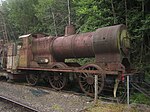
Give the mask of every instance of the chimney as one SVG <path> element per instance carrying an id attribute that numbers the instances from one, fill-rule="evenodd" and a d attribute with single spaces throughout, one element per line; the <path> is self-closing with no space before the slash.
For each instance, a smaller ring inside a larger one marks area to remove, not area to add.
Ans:
<path id="1" fill-rule="evenodd" d="M 65 28 L 65 36 L 67 36 L 72 35 L 76 33 L 75 30 L 75 29 L 74 25 L 67 25 Z"/>

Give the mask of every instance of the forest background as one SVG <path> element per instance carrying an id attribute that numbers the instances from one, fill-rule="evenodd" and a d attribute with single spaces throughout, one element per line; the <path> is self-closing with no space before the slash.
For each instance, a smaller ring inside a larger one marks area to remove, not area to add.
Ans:
<path id="1" fill-rule="evenodd" d="M 118 24 L 124 24 L 127 26 L 131 41 L 131 64 L 138 69 L 145 71 L 147 79 L 150 79 L 150 21 L 150 0 L 5 0 L 1 1 L 0 10 L 3 14 L 5 19 L 8 34 L 10 40 L 17 40 L 19 35 L 27 34 L 35 32 L 41 32 L 49 35 L 58 36 L 64 35 L 64 29 L 68 22 L 68 18 L 70 18 L 70 22 L 76 26 L 76 31 L 82 33 L 80 32 L 85 32 L 94 31 L 98 28 Z M 81 64 L 85 63 L 89 61 L 89 59 L 83 59 L 79 61 Z M 70 12 L 71 13 L 67 12 L 69 7 Z"/>

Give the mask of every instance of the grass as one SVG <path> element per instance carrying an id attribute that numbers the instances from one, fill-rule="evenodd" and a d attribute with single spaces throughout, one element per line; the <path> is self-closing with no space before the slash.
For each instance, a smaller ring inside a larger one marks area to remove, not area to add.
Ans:
<path id="1" fill-rule="evenodd" d="M 59 105 L 55 104 L 52 106 L 52 109 L 55 111 L 64 112 L 63 108 Z"/>
<path id="2" fill-rule="evenodd" d="M 144 94 L 138 93 L 134 93 L 130 98 L 130 102 L 131 104 L 129 108 L 126 104 L 107 103 L 99 102 L 95 105 L 93 105 L 84 111 L 85 112 L 147 112 L 147 110 L 143 110 L 146 108 L 142 106 L 138 108 L 135 106 L 138 104 L 146 104 L 147 106 L 149 105 L 150 107 L 150 99 L 143 95 Z"/>
<path id="3" fill-rule="evenodd" d="M 130 99 L 131 103 L 135 103 L 142 104 L 150 105 L 150 99 L 145 96 L 144 94 L 140 93 L 134 93 L 131 97 Z"/>
<path id="4" fill-rule="evenodd" d="M 83 112 L 138 112 L 135 108 L 131 107 L 133 108 L 126 106 L 128 105 L 123 104 L 119 104 L 109 103 L 99 103 L 96 105 L 94 105 Z"/>

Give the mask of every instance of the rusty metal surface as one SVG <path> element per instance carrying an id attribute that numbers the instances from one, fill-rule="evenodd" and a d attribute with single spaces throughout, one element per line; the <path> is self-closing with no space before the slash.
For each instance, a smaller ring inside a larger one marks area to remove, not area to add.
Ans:
<path id="1" fill-rule="evenodd" d="M 127 51 L 128 52 L 126 47 L 128 46 L 127 40 L 128 40 L 126 29 L 127 28 L 123 25 L 115 25 L 117 26 L 113 26 L 101 28 L 97 30 L 94 32 L 85 33 L 73 35 L 62 37 L 57 38 L 53 41 L 52 48 L 52 53 L 55 57 L 60 58 L 84 58 L 89 57 L 87 58 L 94 57 L 96 54 L 98 58 L 95 59 L 102 61 L 100 62 L 116 62 L 120 61 L 120 53 L 127 54 Z M 119 56 L 117 55 L 118 53 L 119 55 Z M 122 52 L 121 50 L 122 48 Z M 115 55 L 112 55 L 113 54 Z"/>
<path id="2" fill-rule="evenodd" d="M 38 67 L 38 64 L 50 64 L 51 62 L 55 62 L 55 59 L 53 55 L 52 57 L 51 48 L 52 41 L 55 39 L 50 36 L 48 37 L 33 37 L 32 42 L 32 48 L 33 60 L 30 64 L 31 67 Z"/>
<path id="3" fill-rule="evenodd" d="M 121 63 L 122 54 L 126 55 L 128 51 L 127 52 L 128 46 L 127 44 L 129 44 L 127 41 L 129 38 L 127 34 L 126 28 L 125 25 L 121 24 L 122 25 L 119 25 L 107 27 L 97 29 L 93 37 L 93 43 L 94 51 L 96 55 L 96 62 L 99 63 L 104 63 L 102 62 L 108 63 L 112 62 L 117 63 L 115 62 L 120 63 Z M 122 50 L 123 49 L 125 50 Z"/>
<path id="4" fill-rule="evenodd" d="M 30 43 L 31 45 L 30 41 L 31 43 L 30 39 L 30 35 L 26 35 L 29 37 L 22 38 L 23 42 L 23 47 L 25 48 L 29 47 Z"/>
<path id="5" fill-rule="evenodd" d="M 69 25 L 65 27 L 65 36 L 67 36 L 72 35 L 76 33 L 75 30 L 75 29 L 74 25 Z"/>
<path id="6" fill-rule="evenodd" d="M 94 57 L 93 46 L 92 40 L 93 34 L 93 32 L 89 32 L 89 33 L 78 34 L 65 37 L 60 37 L 55 39 L 53 43 L 52 50 L 53 48 L 53 52 L 52 53 L 58 58 L 81 58 L 90 57 Z"/>
<path id="7" fill-rule="evenodd" d="M 14 43 L 11 43 L 7 44 L 7 71 L 9 71 L 13 69 L 14 71 L 16 69 L 18 65 L 18 61 L 17 50 L 17 45 Z"/>
<path id="8" fill-rule="evenodd" d="M 23 67 L 18 67 L 18 70 L 31 70 L 35 71 L 33 70 L 42 71 L 56 72 L 66 72 L 70 73 L 68 72 L 73 73 L 94 73 L 92 74 L 97 73 L 99 73 L 99 71 L 93 70 L 89 70 L 91 71 L 87 70 L 82 70 L 79 68 L 78 67 L 70 68 L 66 67 L 68 68 L 57 69 L 51 68 L 37 68 L 29 67 L 31 68 Z M 118 75 L 118 71 L 105 71 L 104 70 L 105 74 L 114 75 Z"/>
<path id="9" fill-rule="evenodd" d="M 33 58 L 33 55 L 31 50 L 31 46 L 32 40 L 31 41 L 32 37 L 31 39 L 31 34 L 27 34 L 29 35 L 24 35 L 19 37 L 21 40 L 22 38 L 23 44 L 20 49 L 19 54 L 19 67 L 29 67 L 30 63 Z"/>
<path id="10" fill-rule="evenodd" d="M 126 27 L 123 25 L 115 25 L 117 26 L 113 26 L 101 28 L 97 29 L 95 32 L 91 32 L 79 34 L 64 36 L 56 38 L 48 37 L 34 38 L 32 44 L 32 50 L 35 60 L 39 57 L 41 58 L 45 58 L 51 56 L 51 59 L 49 59 L 50 62 L 57 61 L 64 61 L 64 59 L 71 58 L 85 58 L 96 57 L 96 62 L 99 63 L 108 63 L 112 62 L 116 63 L 121 63 L 121 53 L 127 54 L 128 50 L 127 51 L 126 47 L 128 43 L 126 41 L 128 37 L 125 36 L 127 36 L 126 31 Z M 72 34 L 74 29 L 73 26 L 69 26 L 66 28 L 68 28 L 66 32 L 70 32 Z M 122 47 L 122 51 L 121 49 Z"/>
<path id="11" fill-rule="evenodd" d="M 50 49 L 51 46 L 49 45 L 52 43 L 53 39 L 52 37 L 44 37 L 42 38 L 33 38 L 32 43 L 32 51 L 34 55 L 40 55 L 51 54 Z"/>
<path id="12" fill-rule="evenodd" d="M 19 58 L 19 67 L 29 67 L 29 65 L 31 61 L 33 58 L 32 52 L 30 47 L 26 48 L 21 47 L 23 48 L 20 49 Z"/>
<path id="13" fill-rule="evenodd" d="M 93 38 L 93 42 L 94 44 L 93 43 L 95 53 L 97 54 L 102 53 L 102 54 L 105 53 L 119 53 L 119 49 L 121 48 L 118 48 L 122 46 L 120 46 L 120 42 L 117 41 L 119 41 L 122 30 L 126 29 L 127 28 L 123 25 L 118 25 L 114 26 L 111 26 L 97 29 L 95 33 Z"/>
<path id="14" fill-rule="evenodd" d="M 11 44 L 7 44 L 7 56 L 15 56 L 17 53 L 17 45 L 14 43 L 9 43 Z"/>

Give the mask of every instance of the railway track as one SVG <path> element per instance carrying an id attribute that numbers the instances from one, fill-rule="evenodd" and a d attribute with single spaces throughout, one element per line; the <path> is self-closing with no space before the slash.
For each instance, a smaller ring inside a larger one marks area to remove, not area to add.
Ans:
<path id="1" fill-rule="evenodd" d="M 0 99 L 1 101 L 13 104 L 13 105 L 24 109 L 25 111 L 30 112 L 40 112 L 40 111 L 28 105 L 22 103 L 13 99 L 9 98 L 5 96 L 0 95 Z"/>
<path id="2" fill-rule="evenodd" d="M 93 98 L 88 96 L 84 93 L 81 91 L 72 90 L 68 89 L 60 90 L 56 90 L 53 88 L 47 86 L 39 85 L 35 86 L 31 86 L 27 84 L 23 84 L 25 85 L 23 86 L 32 87 L 38 90 L 39 89 L 40 91 L 40 89 L 49 91 L 58 92 L 64 94 L 68 94 L 80 96 L 84 96 L 88 97 L 89 100 L 90 98 L 90 102 L 94 101 L 94 99 Z M 103 100 L 104 101 L 111 102 L 120 103 L 124 103 L 124 101 L 121 101 L 124 99 L 115 98 L 109 95 L 106 95 L 103 93 L 97 98 Z M 12 83 L 18 85 L 24 85 L 21 83 Z"/>
<path id="3" fill-rule="evenodd" d="M 89 100 L 93 101 L 93 98 L 88 97 L 84 96 L 83 97 L 81 96 L 72 94 L 72 92 L 68 92 L 60 91 L 54 92 L 56 91 L 50 88 L 49 90 L 48 87 L 41 87 L 39 86 L 35 87 L 29 86 L 25 83 L 23 84 L 24 83 L 16 84 L 18 83 L 11 84 L 4 82 L 0 82 L 1 84 L 0 91 L 4 89 L 4 91 L 0 92 L 1 95 L 5 95 L 11 98 L 15 98 L 17 100 L 22 102 L 26 104 L 28 104 L 37 109 L 42 110 L 39 112 L 51 112 L 59 110 L 64 110 L 64 112 L 68 112 L 76 110 L 75 112 L 82 110 L 83 110 L 89 105 L 93 103 Z M 25 112 L 23 111 L 17 111 L 20 112 Z M 25 85 L 26 84 L 26 86 L 22 86 Z M 8 111 L 3 111 L 6 112 Z"/>

